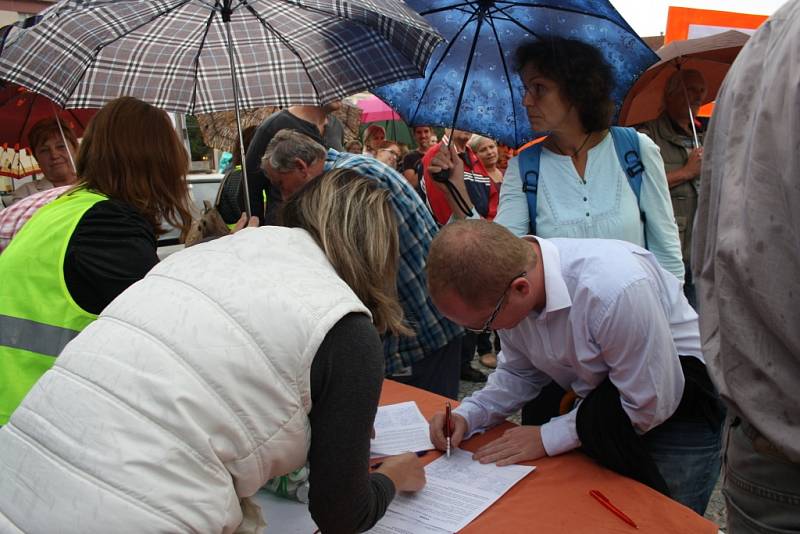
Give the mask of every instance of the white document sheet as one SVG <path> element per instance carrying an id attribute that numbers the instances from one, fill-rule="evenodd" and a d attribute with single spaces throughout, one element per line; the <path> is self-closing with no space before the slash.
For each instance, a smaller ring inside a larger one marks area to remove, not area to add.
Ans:
<path id="1" fill-rule="evenodd" d="M 415 402 L 410 401 L 396 404 L 381 406 L 378 409 L 374 424 L 376 438 L 371 440 L 370 451 L 371 457 L 395 455 L 405 452 L 415 452 L 435 449 L 429 438 L 429 427 L 428 423 L 418 408 Z"/>
<path id="2" fill-rule="evenodd" d="M 516 465 L 498 467 L 494 464 L 482 464 L 472 459 L 472 453 L 456 448 L 449 459 L 444 455 L 425 467 L 427 483 L 421 491 L 414 493 L 397 493 L 388 510 L 407 519 L 406 528 L 412 533 L 414 523 L 419 522 L 427 527 L 441 529 L 451 533 L 459 531 L 496 501 L 515 484 L 535 469 L 535 467 Z"/>
<path id="3" fill-rule="evenodd" d="M 429 527 L 421 523 L 387 510 L 383 518 L 371 529 L 365 532 L 368 534 L 451 534 L 450 532 L 440 529 Z"/>

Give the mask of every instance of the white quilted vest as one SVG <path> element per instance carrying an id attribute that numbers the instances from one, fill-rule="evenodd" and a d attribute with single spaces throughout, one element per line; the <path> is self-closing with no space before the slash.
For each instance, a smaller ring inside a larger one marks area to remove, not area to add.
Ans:
<path id="1" fill-rule="evenodd" d="M 369 313 L 304 230 L 262 226 L 191 248 L 169 257 L 121 295 L 68 346 L 0 432 L 0 532 L 15 531 L 12 524 L 26 532 L 233 532 L 243 517 L 238 499 L 254 494 L 269 478 L 289 472 L 305 463 L 310 441 L 310 365 L 329 328 L 349 312 Z"/>

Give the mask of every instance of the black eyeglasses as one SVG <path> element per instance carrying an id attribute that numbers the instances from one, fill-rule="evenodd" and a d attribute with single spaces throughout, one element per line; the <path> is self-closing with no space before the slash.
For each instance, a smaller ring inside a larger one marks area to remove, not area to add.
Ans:
<path id="1" fill-rule="evenodd" d="M 497 303 L 493 311 L 481 329 L 475 329 L 467 327 L 464 328 L 470 332 L 480 334 L 492 332 L 492 325 L 502 306 L 507 294 L 513 283 L 518 278 L 526 276 L 527 272 L 523 271 L 512 278 Z"/>

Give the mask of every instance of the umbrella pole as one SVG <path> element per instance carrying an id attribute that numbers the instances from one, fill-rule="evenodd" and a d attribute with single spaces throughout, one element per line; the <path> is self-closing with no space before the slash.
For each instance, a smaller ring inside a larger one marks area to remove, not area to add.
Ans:
<path id="1" fill-rule="evenodd" d="M 66 139 L 61 122 L 61 119 L 54 104 L 51 101 L 51 105 L 61 136 L 67 150 L 68 157 L 73 170 L 73 172 L 77 172 L 75 162 L 73 157 L 72 152 L 69 148 L 71 145 Z"/>
<path id="2" fill-rule="evenodd" d="M 245 150 L 243 139 L 240 116 L 238 83 L 236 75 L 233 51 L 232 36 L 230 25 L 230 19 L 232 12 L 230 5 L 230 0 L 226 0 L 222 9 L 222 18 L 226 31 L 227 45 L 234 97 L 234 106 L 239 143 L 243 177 L 241 182 L 243 191 L 245 210 L 248 224 L 252 214 L 250 202 L 248 179 Z"/>
<path id="3" fill-rule="evenodd" d="M 690 124 L 692 131 L 694 148 L 700 148 L 699 138 L 698 137 L 694 120 L 694 116 L 692 111 L 688 93 L 684 81 L 682 73 L 680 76 L 680 82 L 687 105 L 690 120 Z M 677 68 L 680 72 L 680 63 L 678 63 Z"/>

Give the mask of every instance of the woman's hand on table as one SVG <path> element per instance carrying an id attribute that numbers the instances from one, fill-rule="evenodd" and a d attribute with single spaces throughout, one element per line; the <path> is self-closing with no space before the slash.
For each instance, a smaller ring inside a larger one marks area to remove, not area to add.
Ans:
<path id="1" fill-rule="evenodd" d="M 474 453 L 473 458 L 483 463 L 495 463 L 499 466 L 504 466 L 526 461 L 535 460 L 547 455 L 542 442 L 540 426 L 519 426 L 508 430 L 499 438 L 483 446 Z"/>
<path id="2" fill-rule="evenodd" d="M 445 412 L 438 412 L 429 420 L 429 431 L 431 441 L 438 450 L 446 451 L 447 445 L 447 441 L 444 432 Z M 455 413 L 451 413 L 451 449 L 458 447 L 468 430 L 468 425 L 465 418 Z"/>
<path id="3" fill-rule="evenodd" d="M 382 460 L 382 464 L 375 472 L 383 474 L 392 480 L 396 491 L 417 491 L 423 488 L 426 482 L 424 468 L 423 464 L 419 457 L 413 452 L 409 452 L 398 455 L 388 457 Z"/>

